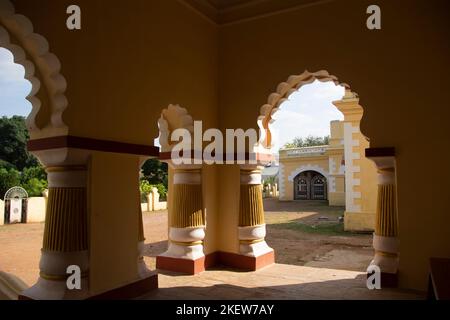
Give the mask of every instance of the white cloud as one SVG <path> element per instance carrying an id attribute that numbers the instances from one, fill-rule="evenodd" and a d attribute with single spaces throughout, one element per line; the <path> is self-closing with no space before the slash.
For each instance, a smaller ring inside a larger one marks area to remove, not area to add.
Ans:
<path id="1" fill-rule="evenodd" d="M 289 100 L 282 104 L 280 109 L 274 116 L 275 121 L 271 126 L 274 137 L 274 151 L 277 152 L 283 145 L 297 137 L 306 137 L 310 135 L 317 136 L 326 136 L 330 134 L 330 122 L 334 120 L 343 120 L 343 116 L 331 102 L 339 100 L 344 96 L 345 88 L 338 86 L 331 82 L 324 83 L 317 81 L 309 85 L 304 86 L 290 96 Z"/>

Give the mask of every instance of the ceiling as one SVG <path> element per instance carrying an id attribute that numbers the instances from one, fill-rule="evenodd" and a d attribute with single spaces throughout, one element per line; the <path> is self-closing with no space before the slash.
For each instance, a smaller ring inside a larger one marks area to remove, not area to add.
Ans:
<path id="1" fill-rule="evenodd" d="M 216 9 L 221 10 L 227 9 L 234 6 L 239 5 L 246 4 L 252 2 L 254 2 L 254 0 L 205 0 L 208 2 L 216 8 Z"/>
<path id="2" fill-rule="evenodd" d="M 260 17 L 287 10 L 333 1 L 335 0 L 180 0 L 182 1 L 214 22 L 220 25 L 223 25 Z"/>

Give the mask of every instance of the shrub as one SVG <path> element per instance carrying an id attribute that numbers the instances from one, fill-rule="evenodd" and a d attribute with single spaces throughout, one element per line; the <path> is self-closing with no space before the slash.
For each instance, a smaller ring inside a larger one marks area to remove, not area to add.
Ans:
<path id="1" fill-rule="evenodd" d="M 22 185 L 22 186 L 27 192 L 30 198 L 31 197 L 41 197 L 43 192 L 47 187 L 48 186 L 47 181 L 42 179 L 32 178 Z"/>
<path id="2" fill-rule="evenodd" d="M 147 202 L 147 197 L 151 192 L 153 188 L 157 189 L 160 196 L 160 200 L 164 201 L 167 197 L 167 189 L 164 184 L 158 184 L 154 185 L 150 184 L 147 180 L 143 179 L 140 181 L 140 185 L 141 199 L 143 202 Z"/>
<path id="3" fill-rule="evenodd" d="M 14 169 L 12 169 L 0 168 L 0 198 L 4 199 L 3 198 L 5 194 L 9 189 L 13 187 L 20 186 L 20 172 Z"/>

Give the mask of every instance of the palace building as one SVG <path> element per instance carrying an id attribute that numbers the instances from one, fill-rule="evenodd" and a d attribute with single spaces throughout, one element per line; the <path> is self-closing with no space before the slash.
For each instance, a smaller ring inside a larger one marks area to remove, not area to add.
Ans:
<path id="1" fill-rule="evenodd" d="M 364 111 L 359 104 L 358 96 L 348 89 L 343 99 L 333 103 L 344 115 L 344 121 L 331 121 L 329 145 L 298 148 L 281 149 L 279 153 L 279 197 L 280 201 L 305 200 L 327 200 L 330 206 L 345 206 L 345 229 L 349 231 L 369 231 L 374 230 L 377 195 L 377 171 L 375 166 L 365 155 L 365 149 L 369 147 L 369 143 L 366 137 L 360 132 L 360 122 Z"/>

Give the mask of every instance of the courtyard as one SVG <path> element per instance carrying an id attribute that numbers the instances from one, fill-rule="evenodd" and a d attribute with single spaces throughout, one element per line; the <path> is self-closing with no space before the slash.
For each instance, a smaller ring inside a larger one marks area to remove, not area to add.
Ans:
<path id="1" fill-rule="evenodd" d="M 279 202 L 275 199 L 265 199 L 267 231 L 267 242 L 276 251 L 276 264 L 253 273 L 239 272 L 230 269 L 216 268 L 195 276 L 188 276 L 167 272 L 160 273 L 159 280 L 160 289 L 145 296 L 145 299 L 290 299 L 416 299 L 423 297 L 419 293 L 396 290 L 369 291 L 365 285 L 365 271 L 373 256 L 372 238 L 371 234 L 357 234 L 344 232 L 343 225 L 339 220 L 345 210 L 340 207 L 330 207 L 324 202 L 311 201 L 299 202 Z M 0 227 L 0 270 L 16 275 L 28 285 L 35 283 L 39 276 L 39 262 L 44 228 L 42 224 L 20 224 Z M 155 269 L 156 257 L 167 249 L 167 233 L 168 215 L 166 210 L 152 213 L 144 213 L 145 246 L 144 259 L 151 270 Z"/>

